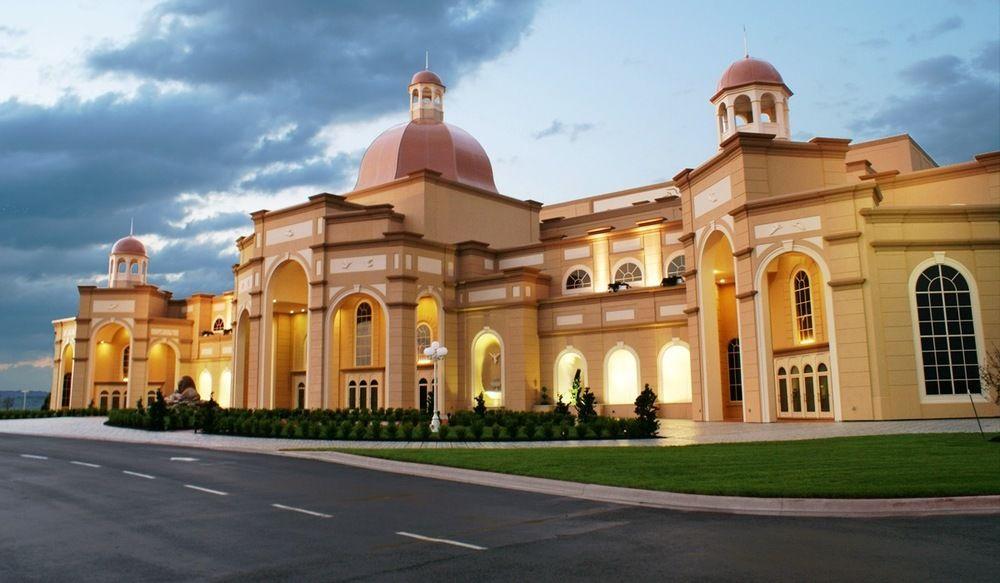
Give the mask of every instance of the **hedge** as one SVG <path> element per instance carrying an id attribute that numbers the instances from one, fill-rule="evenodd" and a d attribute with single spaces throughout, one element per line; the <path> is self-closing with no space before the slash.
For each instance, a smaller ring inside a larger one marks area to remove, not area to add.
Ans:
<path id="1" fill-rule="evenodd" d="M 96 408 L 82 408 L 80 409 L 35 410 L 12 409 L 8 410 L 0 410 L 0 420 L 15 419 L 47 418 L 52 417 L 75 417 L 100 416 L 108 414 L 107 410 L 103 410 Z"/>

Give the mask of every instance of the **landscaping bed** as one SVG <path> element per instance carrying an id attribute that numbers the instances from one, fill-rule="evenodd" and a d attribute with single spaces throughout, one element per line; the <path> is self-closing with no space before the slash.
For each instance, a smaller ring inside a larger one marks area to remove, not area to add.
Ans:
<path id="1" fill-rule="evenodd" d="M 108 414 L 107 410 L 103 410 L 96 408 L 82 408 L 84 409 L 30 410 L 22 410 L 18 409 L 4 410 L 0 410 L 0 420 L 17 419 L 27 419 L 57 417 L 76 417 L 99 416 Z"/>
<path id="2" fill-rule="evenodd" d="M 985 495 L 1000 495 L 1000 443 L 986 441 L 979 433 L 864 436 L 795 441 L 696 445 L 672 447 L 617 447 L 485 449 L 337 449 L 342 452 L 371 457 L 605 485 L 696 494 L 763 497 L 824 498 L 892 498 Z"/>

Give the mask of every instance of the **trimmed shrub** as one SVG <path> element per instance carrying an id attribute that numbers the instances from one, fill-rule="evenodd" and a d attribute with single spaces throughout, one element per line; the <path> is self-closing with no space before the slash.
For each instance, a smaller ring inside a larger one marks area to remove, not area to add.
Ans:
<path id="1" fill-rule="evenodd" d="M 482 420 L 477 420 L 472 423 L 470 429 L 472 434 L 475 440 L 481 440 L 485 429 L 485 425 Z"/>
<path id="2" fill-rule="evenodd" d="M 451 428 L 447 425 L 443 425 L 440 426 L 438 434 L 440 440 L 443 441 L 447 440 L 448 436 L 451 432 Z"/>
<path id="3" fill-rule="evenodd" d="M 655 437 L 659 429 L 659 422 L 657 418 L 658 407 L 656 404 L 656 393 L 651 389 L 649 384 L 645 384 L 644 389 L 635 400 L 636 426 L 636 433 L 635 437 Z"/>
<path id="4" fill-rule="evenodd" d="M 456 440 L 461 441 L 466 441 L 469 433 L 468 428 L 464 426 L 457 426 L 455 429 L 455 436 Z"/>

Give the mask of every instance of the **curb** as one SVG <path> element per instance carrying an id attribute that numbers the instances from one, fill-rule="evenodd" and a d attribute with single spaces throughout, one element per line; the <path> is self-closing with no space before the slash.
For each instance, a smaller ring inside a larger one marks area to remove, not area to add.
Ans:
<path id="1" fill-rule="evenodd" d="M 276 455 L 336 463 L 364 469 L 558 496 L 625 505 L 684 511 L 766 516 L 862 518 L 1000 514 L 1000 495 L 921 498 L 862 499 L 784 498 L 765 498 L 690 494 L 638 489 L 582 483 L 381 459 L 337 452 L 296 452 L 282 451 Z"/>

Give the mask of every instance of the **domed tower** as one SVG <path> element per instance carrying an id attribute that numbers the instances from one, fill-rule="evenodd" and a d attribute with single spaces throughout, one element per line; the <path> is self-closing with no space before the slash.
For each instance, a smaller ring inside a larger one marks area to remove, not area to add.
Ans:
<path id="1" fill-rule="evenodd" d="M 132 287 L 147 284 L 148 258 L 144 244 L 130 233 L 130 235 L 120 239 L 113 246 L 109 261 L 109 287 L 114 288 Z"/>
<path id="2" fill-rule="evenodd" d="M 371 188 L 397 180 L 422 170 L 429 170 L 439 173 L 442 178 L 486 191 L 497 192 L 490 160 L 484 149 L 476 139 L 460 128 L 444 122 L 444 98 L 446 87 L 438 75 L 426 69 L 414 74 L 408 87 L 408 96 L 410 107 L 410 122 L 391 127 L 376 138 L 365 153 L 360 166 L 355 191 Z"/>
<path id="3" fill-rule="evenodd" d="M 788 101 L 792 93 L 775 67 L 766 61 L 750 57 L 747 53 L 744 58 L 734 62 L 725 71 L 719 81 L 716 92 L 710 100 L 716 111 L 718 136 L 720 144 L 737 132 L 773 134 L 778 139 L 790 140 L 790 131 Z"/>

